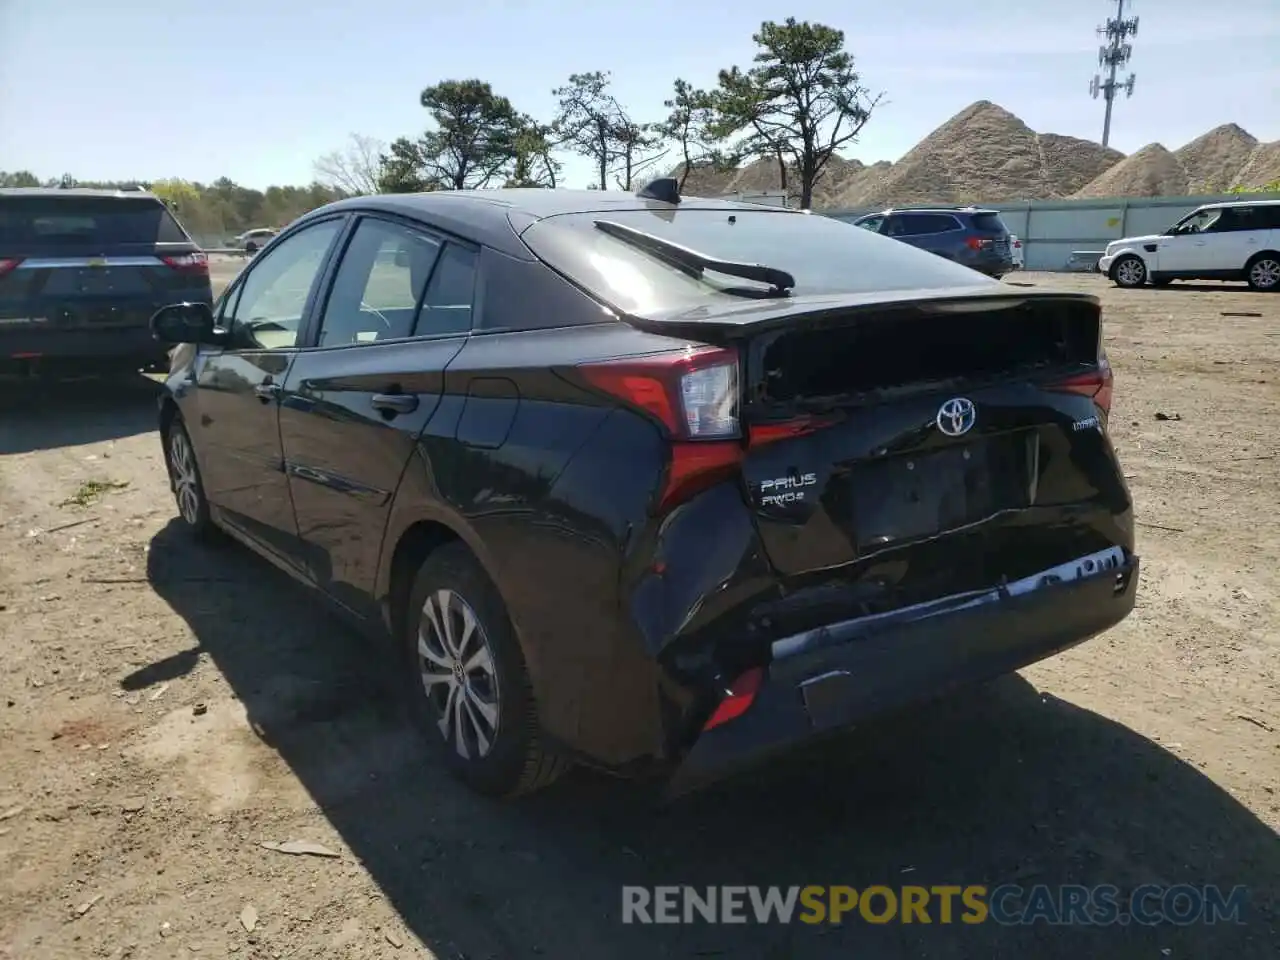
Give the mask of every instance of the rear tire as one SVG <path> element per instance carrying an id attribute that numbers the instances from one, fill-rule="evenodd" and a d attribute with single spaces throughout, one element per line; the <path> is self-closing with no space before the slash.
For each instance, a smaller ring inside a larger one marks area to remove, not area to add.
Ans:
<path id="1" fill-rule="evenodd" d="M 455 541 L 430 553 L 414 578 L 402 620 L 404 633 L 401 642 L 406 664 L 405 688 L 410 714 L 424 736 L 442 750 L 449 772 L 477 793 L 500 799 L 533 792 L 553 783 L 570 765 L 566 759 L 543 749 L 533 693 L 522 652 L 504 604 L 494 584 L 466 545 Z"/>
<path id="2" fill-rule="evenodd" d="M 1147 279 L 1147 269 L 1144 262 L 1137 256 L 1130 254 L 1120 258 L 1112 265 L 1110 273 L 1111 278 L 1116 285 L 1123 288 L 1135 288 L 1143 286 Z"/>
<path id="3" fill-rule="evenodd" d="M 1252 258 L 1246 266 L 1246 279 L 1253 290 L 1261 292 L 1271 292 L 1280 289 L 1280 254 L 1273 252 L 1265 251 Z"/>

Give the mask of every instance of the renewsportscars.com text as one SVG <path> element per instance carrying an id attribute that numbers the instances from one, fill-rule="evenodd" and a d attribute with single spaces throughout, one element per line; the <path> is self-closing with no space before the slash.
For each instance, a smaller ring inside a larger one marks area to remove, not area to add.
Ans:
<path id="1" fill-rule="evenodd" d="M 1172 885 L 1143 885 L 1128 891 L 1112 885 L 1022 886 L 1009 883 L 992 888 L 982 885 L 887 886 L 877 885 L 865 887 L 812 885 L 783 887 L 735 886 L 705 887 L 671 886 L 623 886 L 622 891 L 622 922 L 627 924 L 778 923 L 834 924 L 843 922 L 888 923 L 1033 925 L 1128 925 L 1242 923 L 1248 890 L 1240 885 L 1225 891 L 1215 886 Z"/>

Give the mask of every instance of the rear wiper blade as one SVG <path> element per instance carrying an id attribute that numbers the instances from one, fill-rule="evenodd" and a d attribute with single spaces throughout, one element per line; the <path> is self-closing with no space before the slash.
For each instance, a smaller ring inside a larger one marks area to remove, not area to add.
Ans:
<path id="1" fill-rule="evenodd" d="M 611 220 L 593 220 L 594 226 L 601 231 L 648 253 L 696 277 L 700 277 L 705 270 L 769 284 L 780 293 L 795 288 L 795 278 L 788 271 L 764 265 L 725 260 L 709 256 L 698 251 L 635 228 Z"/>

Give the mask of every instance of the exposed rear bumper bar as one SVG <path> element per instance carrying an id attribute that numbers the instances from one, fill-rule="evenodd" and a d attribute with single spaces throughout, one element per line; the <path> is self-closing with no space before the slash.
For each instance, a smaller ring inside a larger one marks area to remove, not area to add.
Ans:
<path id="1" fill-rule="evenodd" d="M 668 783 L 667 797 L 679 795 L 730 775 L 815 737 L 963 686 L 1012 672 L 1091 638 L 1123 620 L 1134 607 L 1140 560 L 1116 547 L 982 593 L 961 595 L 811 631 L 775 642 L 773 660 L 750 708 L 740 717 L 702 733 Z"/>

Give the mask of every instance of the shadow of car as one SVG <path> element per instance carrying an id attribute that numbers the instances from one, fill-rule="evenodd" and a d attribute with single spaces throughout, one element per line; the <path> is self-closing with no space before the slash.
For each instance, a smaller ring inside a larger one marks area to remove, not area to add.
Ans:
<path id="1" fill-rule="evenodd" d="M 0 378 L 0 455 L 23 453 L 118 439 L 154 431 L 156 403 L 159 386 L 153 379 L 140 375 L 120 377 L 86 377 L 78 379 L 46 380 L 31 378 Z"/>
<path id="2" fill-rule="evenodd" d="M 1122 725 L 1036 689 L 1015 675 L 885 720 L 777 763 L 746 781 L 729 781 L 664 808 L 638 787 L 579 771 L 543 793 L 509 805 L 480 799 L 452 780 L 404 724 L 395 705 L 393 663 L 318 609 L 286 576 L 240 550 L 193 545 L 175 520 L 153 537 L 147 558 L 151 586 L 190 627 L 199 645 L 125 677 L 124 688 L 139 689 L 187 673 L 205 656 L 221 671 L 259 735 L 277 751 L 415 935 L 441 956 L 656 957 L 968 957 L 1119 958 L 1174 956 L 1273 957 L 1280 855 L 1274 832 L 1194 767 Z M 1145 883 L 1248 886 L 1248 924 L 1075 927 L 1045 925 L 869 924 L 854 916 L 841 925 L 626 925 L 621 922 L 622 885 L 919 885 L 1112 884 L 1127 892 Z"/>

